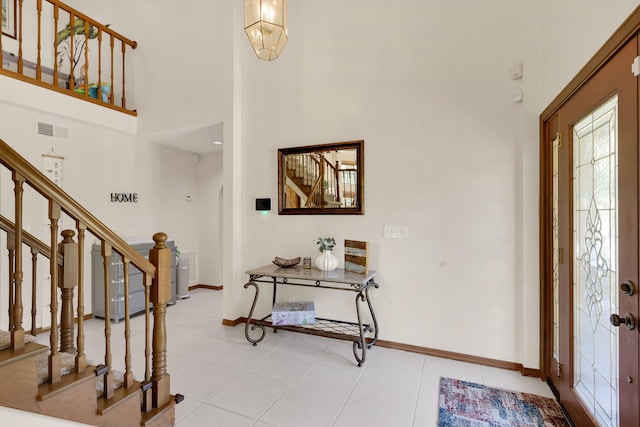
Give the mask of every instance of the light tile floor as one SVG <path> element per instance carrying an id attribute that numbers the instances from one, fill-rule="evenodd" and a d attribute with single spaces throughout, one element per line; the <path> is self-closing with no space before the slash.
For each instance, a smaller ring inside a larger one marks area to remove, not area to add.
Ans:
<path id="1" fill-rule="evenodd" d="M 234 327 L 222 326 L 222 291 L 194 290 L 189 299 L 181 300 L 167 309 L 168 369 L 171 376 L 171 392 L 185 395 L 185 400 L 176 407 L 176 426 L 181 427 L 219 426 L 228 427 L 362 427 L 437 426 L 438 390 L 440 376 L 446 376 L 502 388 L 553 397 L 549 387 L 539 379 L 524 377 L 516 372 L 379 347 L 375 347 L 368 352 L 365 364 L 359 369 L 355 363 L 350 342 L 284 331 L 274 334 L 269 328 L 263 342 L 254 347 L 244 337 L 244 324 Z M 104 360 L 104 320 L 94 319 L 86 322 L 87 357 L 91 360 Z M 132 319 L 134 373 L 143 376 L 144 366 L 142 338 L 144 329 L 144 316 L 137 316 Z M 123 349 L 121 345 L 113 344 L 114 367 L 121 370 Z M 113 337 L 124 333 L 123 323 L 111 324 Z M 44 333 L 38 337 L 39 341 L 47 338 Z"/>

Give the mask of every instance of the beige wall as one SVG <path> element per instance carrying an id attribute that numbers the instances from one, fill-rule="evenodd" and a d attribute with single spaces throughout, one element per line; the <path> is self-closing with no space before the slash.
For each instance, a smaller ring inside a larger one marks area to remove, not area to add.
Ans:
<path id="1" fill-rule="evenodd" d="M 390 9 L 385 2 L 358 1 L 294 2 L 289 3 L 289 42 L 280 59 L 271 63 L 259 62 L 248 48 L 243 51 L 243 252 L 243 269 L 270 263 L 272 257 L 316 256 L 314 237 L 333 236 L 340 243 L 335 254 L 342 259 L 344 238 L 370 241 L 371 263 L 381 287 L 373 296 L 380 323 L 380 339 L 509 361 L 522 362 L 522 285 L 518 268 L 518 178 L 516 138 L 523 105 L 510 102 L 514 83 L 510 78 L 510 68 L 522 60 L 521 5 L 517 2 L 427 2 L 415 0 Z M 261 216 L 252 209 L 253 198 L 270 196 L 277 201 L 276 148 L 365 139 L 365 216 Z M 318 315 L 354 316 L 352 299 L 329 294 L 305 296 L 315 299 Z M 408 238 L 403 240 L 382 238 L 384 224 L 408 225 Z M 245 294 L 244 307 L 250 302 Z"/>
<path id="2" fill-rule="evenodd" d="M 390 10 L 382 1 L 325 2 L 292 2 L 289 6 L 289 43 L 280 59 L 270 64 L 256 60 L 248 48 L 243 51 L 242 177 L 243 183 L 242 269 L 268 263 L 272 257 L 314 255 L 313 238 L 322 235 L 370 241 L 372 269 L 377 270 L 381 288 L 375 294 L 382 339 L 521 363 L 530 368 L 539 367 L 538 182 L 538 114 L 635 7 L 635 2 L 610 4 L 574 2 L 440 2 L 406 1 Z M 252 199 L 269 195 L 276 201 L 276 148 L 362 138 L 366 140 L 366 214 L 362 217 L 303 217 L 259 216 L 252 208 Z M 308 295 L 316 300 L 317 310 L 340 315 L 351 313 L 351 302 L 339 302 L 331 296 Z M 384 239 L 382 233 L 384 224 L 407 224 L 410 238 L 403 240 Z M 509 69 L 518 62 L 524 64 L 524 79 L 510 80 Z M 524 103 L 514 105 L 510 98 L 514 89 L 524 90 Z M 252 292 L 246 292 L 235 313 L 244 315 Z"/>

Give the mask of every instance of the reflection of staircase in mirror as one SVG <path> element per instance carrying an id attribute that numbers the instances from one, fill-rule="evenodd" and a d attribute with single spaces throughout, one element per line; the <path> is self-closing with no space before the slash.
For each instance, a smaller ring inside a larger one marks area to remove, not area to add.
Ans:
<path id="1" fill-rule="evenodd" d="M 338 168 L 333 165 L 320 153 L 303 153 L 289 156 L 288 155 L 286 167 L 287 186 L 290 190 L 287 195 L 287 207 L 301 207 L 314 208 L 321 207 L 338 208 L 343 206 L 340 200 L 340 190 Z"/>

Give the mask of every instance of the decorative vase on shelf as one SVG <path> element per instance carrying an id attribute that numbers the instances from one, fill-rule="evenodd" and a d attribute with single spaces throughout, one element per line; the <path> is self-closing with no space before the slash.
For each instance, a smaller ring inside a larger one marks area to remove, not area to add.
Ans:
<path id="1" fill-rule="evenodd" d="M 337 268 L 338 264 L 338 259 L 332 254 L 332 250 L 325 249 L 315 260 L 315 264 L 318 269 L 324 271 L 331 271 Z"/>

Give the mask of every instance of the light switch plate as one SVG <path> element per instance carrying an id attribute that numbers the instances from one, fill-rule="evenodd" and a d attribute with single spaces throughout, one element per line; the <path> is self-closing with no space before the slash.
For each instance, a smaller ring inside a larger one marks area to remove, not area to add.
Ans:
<path id="1" fill-rule="evenodd" d="M 406 225 L 384 225 L 384 232 L 383 234 L 385 238 L 407 238 L 407 234 L 408 228 Z"/>

